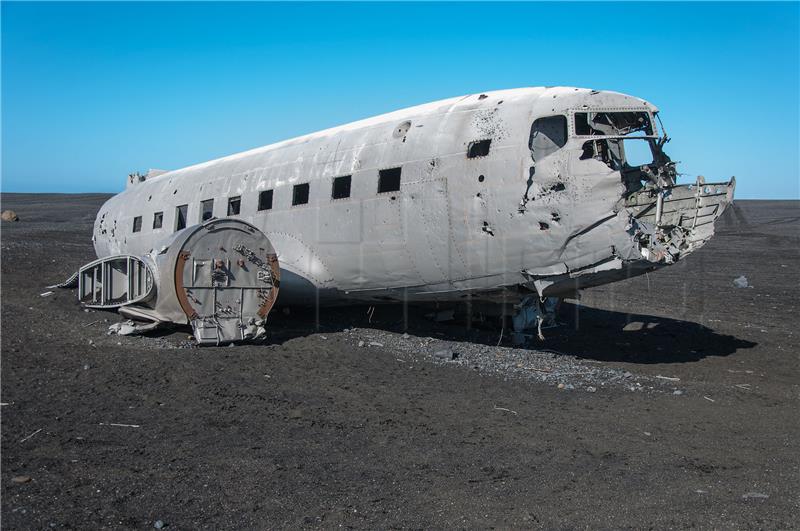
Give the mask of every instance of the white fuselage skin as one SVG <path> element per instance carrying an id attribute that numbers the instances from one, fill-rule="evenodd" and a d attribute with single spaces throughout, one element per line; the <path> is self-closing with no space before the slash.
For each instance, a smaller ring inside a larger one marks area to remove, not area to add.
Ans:
<path id="1" fill-rule="evenodd" d="M 357 122 L 129 183 L 126 190 L 108 200 L 98 213 L 93 239 L 98 258 L 118 254 L 142 255 L 155 248 L 176 229 L 176 207 L 188 204 L 188 226 L 201 222 L 201 201 L 213 199 L 213 216 L 226 217 L 229 198 L 241 197 L 240 218 L 263 230 L 277 252 L 283 276 L 279 304 L 350 299 L 373 300 L 457 300 L 528 282 L 532 276 L 562 273 L 602 260 L 612 247 L 605 235 L 625 230 L 626 216 L 613 217 L 625 189 L 618 175 L 596 160 L 580 160 L 582 139 L 575 138 L 571 112 L 596 108 L 658 112 L 654 106 L 640 99 L 616 93 L 563 87 L 504 90 L 438 101 Z M 543 160 L 533 160 L 529 142 L 534 119 L 560 114 L 567 116 L 569 135 L 566 146 Z M 379 170 L 401 167 L 400 191 L 378 193 Z M 332 200 L 333 178 L 352 175 L 350 197 Z M 309 183 L 309 203 L 292 206 L 294 185 Z M 469 144 L 491 138 L 488 155 L 467 158 Z M 610 214 L 613 218 L 591 237 L 574 237 Z M 258 211 L 259 193 L 273 189 L 272 209 Z M 163 212 L 162 228 L 152 229 L 154 213 Z M 133 233 L 134 217 L 141 216 L 141 230 Z"/>

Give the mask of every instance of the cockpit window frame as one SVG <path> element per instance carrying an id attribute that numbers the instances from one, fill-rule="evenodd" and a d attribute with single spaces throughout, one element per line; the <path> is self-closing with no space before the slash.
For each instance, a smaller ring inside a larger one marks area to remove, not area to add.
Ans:
<path id="1" fill-rule="evenodd" d="M 570 109 L 567 114 L 568 116 L 568 122 L 569 136 L 574 138 L 583 139 L 624 138 L 630 139 L 635 138 L 658 139 L 660 138 L 659 130 L 657 125 L 656 114 L 652 109 L 645 107 L 580 107 L 582 108 Z M 616 135 L 578 134 L 576 126 L 576 115 L 582 113 L 604 113 L 625 112 L 646 113 L 649 118 L 651 133 L 647 135 L 646 131 L 637 131 L 632 133 Z"/>
<path id="2" fill-rule="evenodd" d="M 539 116 L 532 122 L 528 142 L 528 147 L 534 160 L 542 159 L 560 150 L 566 145 L 569 140 L 570 134 L 569 123 L 570 125 L 570 117 L 564 113 L 555 113 L 550 115 Z M 554 120 L 554 119 L 562 123 L 558 124 L 563 127 L 563 138 L 553 138 L 546 134 L 545 137 L 549 139 L 553 147 L 545 150 L 544 154 L 538 153 L 534 143 L 536 140 L 536 133 L 542 129 L 537 129 L 537 124 L 541 122 Z"/>

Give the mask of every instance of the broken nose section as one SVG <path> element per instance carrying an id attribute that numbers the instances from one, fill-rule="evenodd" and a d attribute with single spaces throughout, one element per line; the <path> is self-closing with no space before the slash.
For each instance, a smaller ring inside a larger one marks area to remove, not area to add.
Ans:
<path id="1" fill-rule="evenodd" d="M 541 297 L 558 297 L 573 296 L 580 289 L 626 279 L 674 263 L 703 246 L 714 235 L 714 223 L 733 200 L 735 182 L 706 184 L 700 177 L 695 184 L 645 188 L 625 198 L 616 211 L 570 236 L 560 251 L 559 257 L 561 262 L 545 269 L 530 269 L 522 272 L 529 281 L 523 285 L 536 290 Z"/>
<path id="2" fill-rule="evenodd" d="M 163 323 L 190 324 L 194 330 L 194 336 L 199 344 L 220 344 L 259 338 L 266 334 L 266 318 L 278 295 L 280 272 L 277 256 L 268 238 L 254 226 L 235 219 L 220 219 L 187 228 L 175 233 L 148 254 L 141 257 L 127 256 L 106 257 L 83 266 L 79 272 L 79 301 L 86 306 L 98 308 L 118 308 L 119 313 L 127 317 L 151 322 L 147 325 L 120 326 L 119 333 L 138 333 L 150 330 Z"/>
<path id="3" fill-rule="evenodd" d="M 632 217 L 628 231 L 639 243 L 641 256 L 651 262 L 659 264 L 671 264 L 701 247 L 713 236 L 715 222 L 732 201 L 735 188 L 735 178 L 727 183 L 705 183 L 703 177 L 698 177 L 697 181 L 690 185 L 677 185 L 643 190 L 627 198 L 625 207 Z"/>

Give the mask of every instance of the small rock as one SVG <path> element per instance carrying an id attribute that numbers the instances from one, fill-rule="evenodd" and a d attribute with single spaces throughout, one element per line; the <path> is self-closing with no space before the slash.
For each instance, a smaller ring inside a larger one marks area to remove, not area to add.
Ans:
<path id="1" fill-rule="evenodd" d="M 630 372 L 627 371 L 623 373 L 623 377 L 627 379 L 631 378 L 634 375 Z"/>
<path id="2" fill-rule="evenodd" d="M 289 412 L 289 418 L 293 419 L 297 419 L 302 418 L 302 411 L 299 409 L 294 409 Z"/>
<path id="3" fill-rule="evenodd" d="M 365 343 L 364 341 L 359 341 L 358 343 L 358 347 L 364 347 Z"/>
<path id="4" fill-rule="evenodd" d="M 586 388 L 586 391 L 590 393 L 594 393 L 598 390 L 593 386 L 590 386 Z"/>
<path id="5" fill-rule="evenodd" d="M 747 279 L 744 275 L 741 275 L 733 280 L 733 283 L 735 287 L 740 288 L 746 288 L 750 287 L 749 283 Z"/>
<path id="6" fill-rule="evenodd" d="M 644 325 L 642 322 L 630 322 L 632 323 L 628 323 L 624 328 L 623 326 L 623 331 L 639 331 L 643 329 Z"/>
<path id="7" fill-rule="evenodd" d="M 673 395 L 677 395 L 678 396 L 683 394 L 683 391 L 681 390 L 675 390 L 674 392 L 673 390 Z"/>
<path id="8" fill-rule="evenodd" d="M 453 359 L 451 350 L 439 350 L 434 352 L 434 357 L 438 359 L 448 360 Z"/>
<path id="9" fill-rule="evenodd" d="M 565 389 L 565 384 L 563 383 L 559 383 L 557 387 L 559 389 L 563 389 L 561 390 Z"/>
<path id="10" fill-rule="evenodd" d="M 409 339 L 410 337 L 408 333 L 404 333 L 402 336 L 403 339 Z"/>
<path id="11" fill-rule="evenodd" d="M 383 344 L 378 342 L 373 341 L 368 344 L 371 346 L 383 347 L 384 346 Z"/>
<path id="12" fill-rule="evenodd" d="M 16 476 L 12 478 L 12 482 L 18 484 L 22 484 L 30 482 L 32 479 L 30 476 L 22 475 L 18 476 Z"/>
<path id="13" fill-rule="evenodd" d="M 153 527 L 157 529 L 162 529 L 165 525 L 165 524 L 162 520 L 158 520 L 154 522 Z"/>
<path id="14" fill-rule="evenodd" d="M 1 219 L 2 217 L 2 221 L 15 222 L 19 221 L 19 218 L 16 213 L 12 210 L 4 210 L 0 216 Z"/>

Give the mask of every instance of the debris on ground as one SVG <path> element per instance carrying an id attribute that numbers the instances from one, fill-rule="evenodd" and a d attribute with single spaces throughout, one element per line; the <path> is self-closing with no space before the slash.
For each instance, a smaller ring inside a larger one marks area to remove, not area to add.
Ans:
<path id="1" fill-rule="evenodd" d="M 16 476 L 12 478 L 12 482 L 18 484 L 22 484 L 30 482 L 32 479 L 30 476 L 22 475 L 18 476 Z"/>
<path id="2" fill-rule="evenodd" d="M 744 275 L 741 275 L 733 280 L 733 283 L 735 287 L 740 288 L 745 288 L 752 287 L 749 283 L 747 279 Z"/>
<path id="3" fill-rule="evenodd" d="M 130 335 L 135 333 L 136 331 L 135 325 L 133 321 L 127 321 L 123 322 L 115 323 L 110 326 L 108 330 L 108 335 L 114 334 L 123 335 Z"/>
<path id="4" fill-rule="evenodd" d="M 19 441 L 20 443 L 25 442 L 25 441 L 30 439 L 39 433 L 44 429 L 42 428 L 40 428 L 38 429 L 29 435 L 25 437 Z"/>
<path id="5" fill-rule="evenodd" d="M 54 292 L 52 291 L 47 291 L 40 294 L 40 297 L 48 297 L 54 294 Z"/>
<path id="6" fill-rule="evenodd" d="M 635 375 L 630 372 L 606 366 L 593 365 L 577 356 L 546 350 L 498 346 L 468 341 L 457 341 L 399 333 L 380 329 L 354 327 L 345 329 L 343 333 L 354 345 L 383 346 L 395 359 L 401 354 L 409 363 L 424 362 L 464 367 L 486 375 L 498 376 L 504 379 L 519 379 L 550 384 L 562 390 L 580 389 L 593 394 L 602 388 L 614 387 L 633 392 L 653 391 L 673 393 L 674 387 L 670 388 L 669 384 L 680 379 L 666 376 L 658 378 Z"/>

